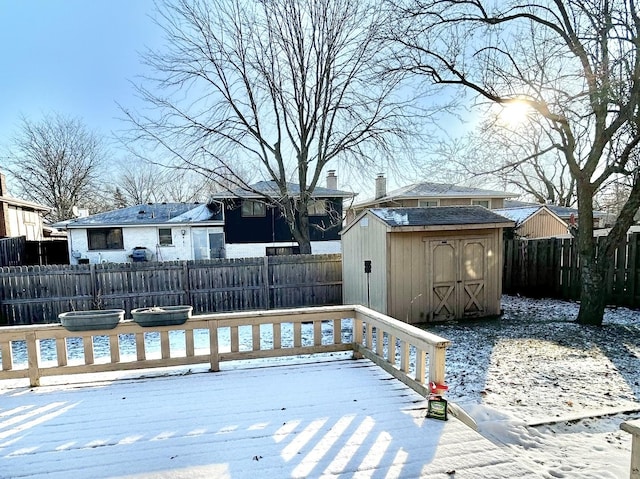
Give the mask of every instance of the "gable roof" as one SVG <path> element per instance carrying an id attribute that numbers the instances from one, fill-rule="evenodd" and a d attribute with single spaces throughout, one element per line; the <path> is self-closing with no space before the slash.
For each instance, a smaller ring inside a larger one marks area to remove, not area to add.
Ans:
<path id="1" fill-rule="evenodd" d="M 545 204 L 546 207 L 562 219 L 569 219 L 572 214 L 576 219 L 578 216 L 578 209 L 574 208 L 550 204 Z M 504 208 L 510 208 L 541 206 L 541 203 L 519 201 L 513 200 L 504 200 Z M 594 218 L 608 217 L 608 213 L 600 211 L 593 211 Z"/>
<path id="2" fill-rule="evenodd" d="M 566 225 L 566 222 L 551 209 L 546 205 L 539 204 L 535 206 L 528 206 L 494 209 L 493 211 L 503 216 L 512 220 L 516 223 L 516 228 L 520 226 L 534 216 L 542 211 L 546 211 L 550 215 L 560 222 Z"/>
<path id="3" fill-rule="evenodd" d="M 138 205 L 56 223 L 55 227 L 78 228 L 109 226 L 129 226 L 186 224 L 193 223 L 222 223 L 223 219 L 222 209 L 218 203 L 207 204 L 187 203 L 159 203 L 155 204 L 142 204 Z"/>
<path id="4" fill-rule="evenodd" d="M 425 199 L 448 198 L 472 198 L 476 199 L 493 198 L 511 198 L 519 196 L 518 194 L 495 190 L 490 190 L 463 186 L 452 184 L 446 184 L 426 182 L 422 182 L 406 186 L 392 191 L 380 198 L 374 199 L 370 199 L 364 202 L 353 205 L 356 206 L 364 206 L 370 204 L 375 204 L 403 199 Z"/>
<path id="5" fill-rule="evenodd" d="M 32 202 L 16 198 L 5 196 L 0 195 L 0 205 L 2 203 L 34 211 L 50 212 L 52 208 L 47 206 Z"/>
<path id="6" fill-rule="evenodd" d="M 374 215 L 377 219 L 386 224 L 389 229 L 399 229 L 417 231 L 429 229 L 438 229 L 442 227 L 449 227 L 457 229 L 469 228 L 512 227 L 514 222 L 484 207 L 475 206 L 416 207 L 380 208 L 367 209 L 363 212 L 340 233 L 343 234 L 359 221 L 362 217 L 368 214 Z"/>
<path id="7" fill-rule="evenodd" d="M 210 198 L 217 199 L 242 198 L 263 198 L 264 196 L 281 197 L 280 189 L 275 181 L 261 181 L 249 186 L 250 189 L 240 188 L 228 191 L 213 194 Z M 333 197 L 350 198 L 355 196 L 355 193 L 346 191 L 316 186 L 312 195 L 313 198 L 329 198 Z M 287 190 L 291 196 L 296 197 L 300 195 L 300 188 L 298 184 L 287 182 L 286 185 Z"/>

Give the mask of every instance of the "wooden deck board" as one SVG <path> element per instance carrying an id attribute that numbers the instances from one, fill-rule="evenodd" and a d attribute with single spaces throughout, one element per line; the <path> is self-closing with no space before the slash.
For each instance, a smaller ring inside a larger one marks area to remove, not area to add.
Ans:
<path id="1" fill-rule="evenodd" d="M 164 478 L 245 478 L 328 477 L 531 478 L 538 477 L 496 446 L 455 419 L 443 422 L 425 418 L 426 400 L 366 360 L 332 362 L 224 371 L 217 373 L 152 378 L 68 386 L 44 386 L 40 388 L 0 388 L 0 478 L 8 478 L 94 478 L 127 477 Z"/>

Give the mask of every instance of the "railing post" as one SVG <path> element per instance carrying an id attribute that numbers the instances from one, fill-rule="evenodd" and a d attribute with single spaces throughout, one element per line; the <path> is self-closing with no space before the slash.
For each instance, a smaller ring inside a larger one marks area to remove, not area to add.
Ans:
<path id="1" fill-rule="evenodd" d="M 363 321 L 358 317 L 358 313 L 354 311 L 353 328 L 353 339 L 354 343 L 353 348 L 353 359 L 362 359 L 363 355 L 359 351 L 359 347 L 361 347 L 363 342 Z"/>
<path id="2" fill-rule="evenodd" d="M 25 336 L 27 350 L 28 362 L 29 379 L 31 387 L 36 387 L 40 385 L 40 375 L 39 371 L 40 355 L 39 341 L 36 337 L 36 332 L 27 332 Z"/>
<path id="3" fill-rule="evenodd" d="M 219 355 L 218 332 L 218 320 L 209 320 L 208 323 L 209 338 L 210 348 L 210 372 L 216 372 L 220 371 L 219 364 Z"/>
<path id="4" fill-rule="evenodd" d="M 435 345 L 430 348 L 429 355 L 429 382 L 434 382 L 437 384 L 444 384 L 445 376 L 446 347 L 444 346 Z"/>
<path id="5" fill-rule="evenodd" d="M 620 426 L 621 429 L 632 434 L 631 464 L 630 465 L 630 479 L 640 479 L 640 420 L 635 420 L 622 423 Z"/>

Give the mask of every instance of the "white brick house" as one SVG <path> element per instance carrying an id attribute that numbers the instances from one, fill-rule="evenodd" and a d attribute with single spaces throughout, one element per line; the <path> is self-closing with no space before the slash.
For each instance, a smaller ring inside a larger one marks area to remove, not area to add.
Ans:
<path id="1" fill-rule="evenodd" d="M 57 223 L 55 227 L 67 230 L 70 264 L 113 262 L 126 262 L 139 260 L 154 261 L 165 261 L 218 258 L 225 257 L 224 226 L 223 210 L 218 203 L 205 204 L 164 203 L 160 204 L 144 204 Z"/>

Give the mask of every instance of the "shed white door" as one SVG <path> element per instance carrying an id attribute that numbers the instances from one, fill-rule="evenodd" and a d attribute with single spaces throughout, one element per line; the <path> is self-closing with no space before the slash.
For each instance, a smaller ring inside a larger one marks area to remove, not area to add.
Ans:
<path id="1" fill-rule="evenodd" d="M 486 308 L 486 289 L 485 284 L 487 264 L 486 259 L 486 239 L 459 239 L 457 240 L 442 240 L 430 242 L 430 264 L 428 269 L 430 276 L 430 290 L 432 311 L 431 318 L 439 321 L 467 316 L 474 316 L 483 314 Z"/>

